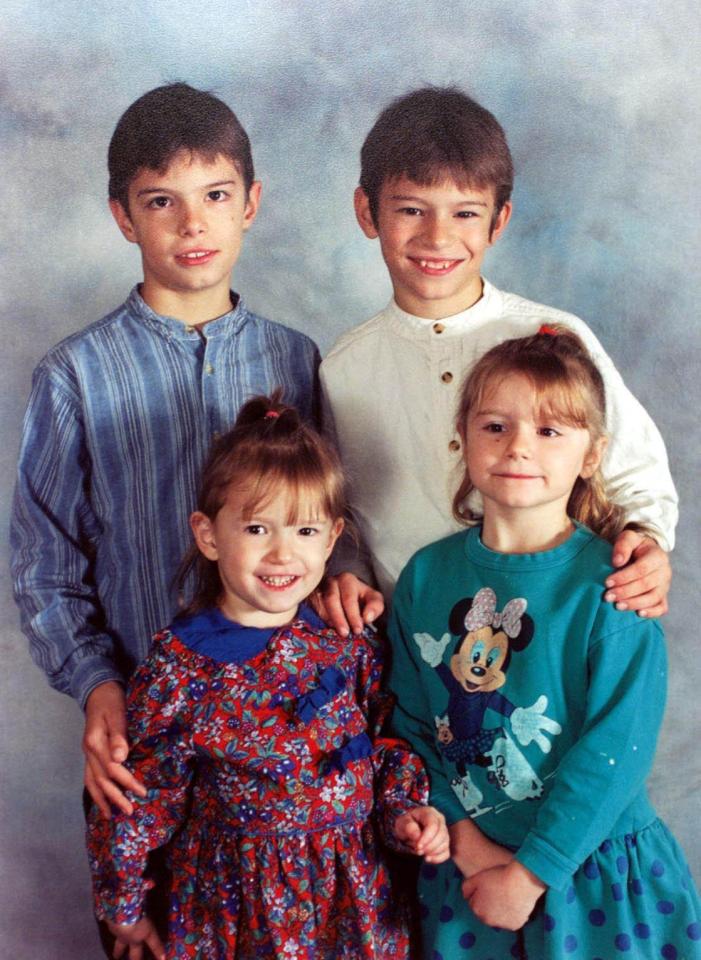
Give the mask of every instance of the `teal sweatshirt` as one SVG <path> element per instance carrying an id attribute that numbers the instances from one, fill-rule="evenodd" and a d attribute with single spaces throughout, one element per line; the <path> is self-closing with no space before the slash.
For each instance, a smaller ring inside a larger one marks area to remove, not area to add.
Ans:
<path id="1" fill-rule="evenodd" d="M 489 838 L 516 851 L 517 859 L 548 885 L 558 890 L 605 838 L 636 832 L 656 818 L 643 785 L 651 767 L 667 689 L 664 638 L 659 625 L 603 602 L 604 582 L 610 571 L 611 546 L 580 525 L 569 539 L 554 550 L 531 554 L 499 554 L 483 546 L 477 526 L 428 546 L 416 553 L 400 576 L 394 598 L 389 632 L 394 654 L 389 683 L 397 697 L 393 726 L 425 759 L 431 778 L 431 802 L 445 814 L 449 824 L 469 816 Z"/>

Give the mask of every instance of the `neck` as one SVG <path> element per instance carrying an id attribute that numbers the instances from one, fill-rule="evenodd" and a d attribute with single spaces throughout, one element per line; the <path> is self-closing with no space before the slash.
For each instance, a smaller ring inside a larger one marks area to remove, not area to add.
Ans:
<path id="1" fill-rule="evenodd" d="M 568 540 L 574 529 L 574 524 L 564 512 L 551 516 L 544 515 L 543 511 L 517 509 L 509 513 L 501 510 L 490 509 L 490 505 L 486 504 L 481 538 L 484 545 L 495 552 L 514 554 L 543 552 L 554 548 Z"/>
<path id="2" fill-rule="evenodd" d="M 201 326 L 230 312 L 232 308 L 231 294 L 228 287 L 224 290 L 185 292 L 155 289 L 146 281 L 140 285 L 139 291 L 145 303 L 157 314 L 174 318 L 192 326 Z"/>
<path id="3" fill-rule="evenodd" d="M 468 289 L 461 291 L 459 295 L 448 299 L 426 300 L 418 298 L 401 290 L 394 289 L 394 299 L 400 309 L 412 316 L 433 321 L 445 319 L 463 312 L 474 306 L 483 297 L 483 279 L 478 276 Z"/>

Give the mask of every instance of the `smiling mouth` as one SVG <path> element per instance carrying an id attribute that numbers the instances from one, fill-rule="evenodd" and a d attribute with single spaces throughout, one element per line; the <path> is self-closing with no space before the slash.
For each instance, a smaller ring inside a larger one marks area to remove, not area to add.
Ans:
<path id="1" fill-rule="evenodd" d="M 176 255 L 176 260 L 181 263 L 189 266 L 192 265 L 198 265 L 208 261 L 217 254 L 217 250 L 193 250 Z"/>
<path id="2" fill-rule="evenodd" d="M 299 580 L 298 575 L 272 576 L 259 575 L 259 579 L 270 589 L 277 590 L 284 590 Z"/>
<path id="3" fill-rule="evenodd" d="M 423 272 L 428 274 L 437 276 L 446 274 L 450 272 L 461 263 L 464 262 L 460 259 L 447 259 L 443 260 L 437 259 L 430 259 L 410 257 L 411 262 Z"/>

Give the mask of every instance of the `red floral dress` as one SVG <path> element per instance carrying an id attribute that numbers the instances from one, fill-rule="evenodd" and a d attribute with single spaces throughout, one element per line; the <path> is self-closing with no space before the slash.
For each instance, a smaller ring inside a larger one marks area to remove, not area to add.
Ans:
<path id="1" fill-rule="evenodd" d="M 131 817 L 115 812 L 111 820 L 93 815 L 87 831 L 97 915 L 124 924 L 139 919 L 150 883 L 146 876 L 148 852 L 166 843 L 173 876 L 167 950 L 168 958 L 278 960 L 396 960 L 408 956 L 407 920 L 393 900 L 381 846 L 383 840 L 397 847 L 392 834 L 394 819 L 409 808 L 427 803 L 428 783 L 420 761 L 402 741 L 379 738 L 379 731 L 390 705 L 380 690 L 381 648 L 370 634 L 345 640 L 329 629 L 317 630 L 301 619 L 275 633 L 264 651 L 242 664 L 222 663 L 188 649 L 169 629 L 157 635 L 151 654 L 133 676 L 128 699 L 131 768 L 149 790 L 146 799 L 130 796 L 135 808 Z"/>

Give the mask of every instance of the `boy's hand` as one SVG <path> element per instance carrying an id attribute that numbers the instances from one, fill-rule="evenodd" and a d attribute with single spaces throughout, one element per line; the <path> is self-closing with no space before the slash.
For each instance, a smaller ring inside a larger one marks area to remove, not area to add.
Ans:
<path id="1" fill-rule="evenodd" d="M 668 612 L 667 595 L 671 584 L 672 572 L 668 554 L 651 538 L 635 530 L 627 529 L 621 532 L 614 543 L 612 563 L 616 567 L 622 568 L 607 578 L 604 600 L 615 603 L 617 609 L 637 611 L 639 615 L 648 618 L 661 616 Z"/>
<path id="2" fill-rule="evenodd" d="M 88 697 L 85 713 L 86 718 L 82 745 L 86 758 L 84 784 L 104 817 L 111 818 L 110 803 L 115 803 L 127 816 L 133 812 L 133 807 L 121 789 L 129 789 L 143 797 L 148 792 L 122 764 L 128 754 L 128 743 L 126 737 L 126 700 L 122 687 L 114 681 L 107 681 L 94 688 Z"/>
<path id="3" fill-rule="evenodd" d="M 452 824 L 449 828 L 451 847 L 451 857 L 465 878 L 475 875 L 479 872 L 493 867 L 506 865 L 514 859 L 513 854 L 506 848 L 494 842 L 484 835 L 469 817 Z"/>
<path id="4" fill-rule="evenodd" d="M 340 636 L 347 637 L 350 631 L 355 634 L 361 633 L 365 625 L 374 622 L 384 611 L 385 604 L 381 594 L 349 572 L 327 577 L 317 592 L 310 598 L 317 612 Z"/>
<path id="5" fill-rule="evenodd" d="M 413 808 L 397 818 L 394 825 L 394 832 L 397 838 L 419 856 L 423 856 L 427 863 L 442 863 L 450 857 L 450 839 L 444 816 L 432 806 Z"/>
<path id="6" fill-rule="evenodd" d="M 476 917 L 487 925 L 510 930 L 518 930 L 526 923 L 531 914 L 538 899 L 547 887 L 530 871 L 515 860 L 508 866 L 499 866 L 484 870 L 463 881 L 462 888 L 463 895 Z"/>
<path id="7" fill-rule="evenodd" d="M 144 916 L 134 924 L 118 924 L 107 921 L 107 926 L 116 940 L 113 955 L 117 959 L 127 956 L 129 960 L 144 960 L 143 946 L 147 946 L 156 960 L 165 960 L 165 950 L 154 925 L 148 917 Z"/>

